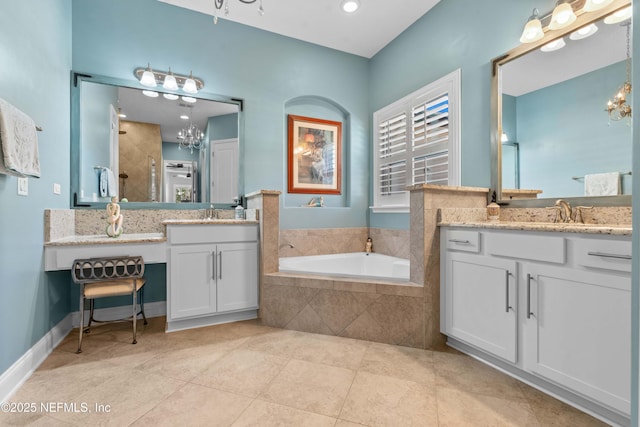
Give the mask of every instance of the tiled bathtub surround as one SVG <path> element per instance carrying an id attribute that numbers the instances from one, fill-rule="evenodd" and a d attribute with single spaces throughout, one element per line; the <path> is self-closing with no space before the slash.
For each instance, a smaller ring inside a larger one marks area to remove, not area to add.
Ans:
<path id="1" fill-rule="evenodd" d="M 428 185 L 411 186 L 410 205 L 410 278 L 411 282 L 424 284 L 424 306 L 425 348 L 438 348 L 444 343 L 444 339 L 440 332 L 439 320 L 440 316 L 440 247 L 439 231 L 437 227 L 438 219 L 438 209 L 445 208 L 467 208 L 486 209 L 488 189 L 484 188 Z"/>
<path id="2" fill-rule="evenodd" d="M 406 259 L 410 259 L 410 230 L 405 230 L 370 228 L 369 231 L 369 235 L 372 239 L 373 243 L 373 251 L 382 254 Z"/>
<path id="3" fill-rule="evenodd" d="M 422 348 L 440 348 L 445 341 L 439 332 L 440 274 L 439 236 L 437 226 L 438 209 L 445 207 L 475 208 L 484 211 L 486 207 L 488 190 L 483 188 L 422 185 L 411 188 L 410 231 L 372 229 L 284 230 L 279 234 L 280 257 L 330 253 L 362 251 L 367 236 L 372 236 L 375 252 L 409 258 L 411 263 L 411 286 L 393 285 L 382 287 L 378 284 L 361 281 L 344 281 L 319 277 L 296 277 L 283 274 L 267 275 L 262 277 L 260 318 L 267 325 L 333 335 L 345 336 Z M 323 245 L 314 242 L 333 239 L 323 252 L 313 252 Z M 266 212 L 261 221 L 266 221 L 270 215 Z M 295 248 L 286 247 L 290 242 Z M 348 233 L 348 238 L 341 239 Z"/>
<path id="4" fill-rule="evenodd" d="M 371 237 L 373 241 L 373 252 L 408 259 L 409 255 L 409 230 L 400 230 L 356 227 L 354 228 L 301 229 L 280 230 L 280 236 L 279 253 L 281 257 L 305 256 L 343 253 L 364 252 L 367 237 Z M 294 245 L 293 249 L 288 245 Z"/>
<path id="5" fill-rule="evenodd" d="M 264 276 L 262 303 L 260 315 L 261 322 L 266 325 L 307 332 L 361 339 L 372 341 L 418 348 L 424 348 L 424 292 L 421 286 L 406 284 L 401 285 L 382 282 L 352 281 L 278 273 Z"/>
<path id="6" fill-rule="evenodd" d="M 303 256 L 357 252 L 363 252 L 368 235 L 368 228 L 328 228 L 326 229 L 302 229 L 280 230 L 280 246 L 279 251 L 280 257 Z M 288 245 L 294 245 L 293 249 Z"/>

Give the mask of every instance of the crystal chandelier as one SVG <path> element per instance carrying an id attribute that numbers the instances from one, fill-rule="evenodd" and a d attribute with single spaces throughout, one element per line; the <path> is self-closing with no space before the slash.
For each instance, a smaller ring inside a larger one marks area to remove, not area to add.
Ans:
<path id="1" fill-rule="evenodd" d="M 626 52 L 626 80 L 619 89 L 614 97 L 608 101 L 606 111 L 608 112 L 610 120 L 619 121 L 626 117 L 631 118 L 632 112 L 632 106 L 626 102 L 628 97 L 631 93 L 632 87 L 630 77 L 631 62 L 630 53 L 630 29 L 631 23 L 627 22 L 623 24 L 627 27 L 626 32 L 627 41 Z"/>
<path id="2" fill-rule="evenodd" d="M 217 24 L 218 20 L 218 15 L 220 11 L 224 8 L 224 15 L 227 16 L 229 15 L 229 4 L 232 0 L 213 0 L 214 6 L 214 24 Z M 260 0 L 258 11 L 259 15 L 263 16 L 265 12 L 262 4 L 262 0 Z M 240 2 L 246 4 L 254 4 L 257 0 L 237 0 Z"/>
<path id="3" fill-rule="evenodd" d="M 188 127 L 179 131 L 177 137 L 179 144 L 178 149 L 182 150 L 183 146 L 185 149 L 189 149 L 192 154 L 194 149 L 200 149 L 204 140 L 205 134 L 198 127 L 196 124 L 190 123 Z"/>

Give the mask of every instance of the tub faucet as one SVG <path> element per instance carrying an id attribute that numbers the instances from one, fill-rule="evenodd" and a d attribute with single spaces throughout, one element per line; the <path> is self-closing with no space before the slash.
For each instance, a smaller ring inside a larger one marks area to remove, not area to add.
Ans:
<path id="1" fill-rule="evenodd" d="M 562 199 L 560 199 L 555 202 L 555 206 L 559 207 L 560 209 L 560 216 L 563 222 L 566 223 L 573 223 L 572 214 L 571 216 L 572 211 L 571 207 L 569 203 Z"/>

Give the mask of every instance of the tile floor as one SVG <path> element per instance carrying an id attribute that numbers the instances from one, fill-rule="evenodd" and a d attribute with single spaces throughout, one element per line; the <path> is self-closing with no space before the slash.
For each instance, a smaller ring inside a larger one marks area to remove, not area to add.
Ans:
<path id="1" fill-rule="evenodd" d="M 165 334 L 163 318 L 153 318 L 145 328 L 141 321 L 137 345 L 131 345 L 130 323 L 115 324 L 95 327 L 83 342 L 83 354 L 76 354 L 77 330 L 71 333 L 11 399 L 14 404 L 35 403 L 36 412 L 17 414 L 0 413 L 0 425 L 66 426 L 71 425 L 156 426 L 337 426 L 598 426 L 604 424 L 497 371 L 453 350 L 434 352 L 357 340 L 271 328 L 249 321 Z"/>

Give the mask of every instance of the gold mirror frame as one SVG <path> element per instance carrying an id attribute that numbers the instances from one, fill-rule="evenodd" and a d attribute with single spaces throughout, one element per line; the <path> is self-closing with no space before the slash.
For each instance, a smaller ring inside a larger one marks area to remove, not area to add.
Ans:
<path id="1" fill-rule="evenodd" d="M 576 12 L 577 18 L 574 23 L 560 30 L 550 30 L 546 27 L 542 28 L 545 33 L 543 38 L 536 42 L 519 45 L 505 54 L 492 60 L 491 105 L 491 192 L 495 191 L 498 203 L 512 207 L 535 207 L 550 206 L 556 198 L 543 199 L 525 199 L 511 200 L 502 198 L 502 146 L 501 142 L 502 128 L 502 83 L 501 66 L 543 46 L 552 41 L 568 34 L 582 27 L 600 20 L 607 16 L 632 4 L 632 0 L 614 0 L 611 4 L 595 12 L 583 12 L 581 7 Z M 604 206 L 631 206 L 631 195 L 618 195 L 616 196 L 590 197 L 568 197 L 564 199 L 575 205 Z"/>

